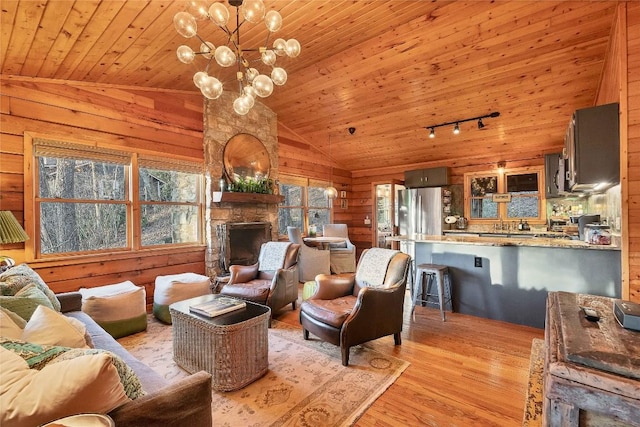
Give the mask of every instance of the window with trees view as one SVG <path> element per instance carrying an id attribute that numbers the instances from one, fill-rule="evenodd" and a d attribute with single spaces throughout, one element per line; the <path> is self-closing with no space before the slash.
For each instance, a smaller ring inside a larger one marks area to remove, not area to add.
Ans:
<path id="1" fill-rule="evenodd" d="M 530 167 L 508 170 L 502 173 L 494 171 L 469 173 L 465 174 L 465 216 L 472 220 L 520 219 L 536 220 L 544 218 L 541 211 L 542 177 L 542 167 Z M 510 194 L 510 202 L 496 202 L 493 198 L 494 194 L 506 194 Z"/>
<path id="2" fill-rule="evenodd" d="M 316 226 L 317 230 L 322 230 L 322 226 L 331 222 L 331 208 L 329 202 L 324 194 L 324 190 L 329 184 L 328 182 L 289 176 L 281 176 L 279 186 L 280 194 L 284 196 L 284 201 L 279 205 L 278 214 L 278 227 L 280 235 L 287 235 L 287 226 L 294 226 L 299 228 L 303 233 L 308 234 L 309 226 Z"/>
<path id="3" fill-rule="evenodd" d="M 168 244 L 193 244 L 199 242 L 201 225 L 201 165 L 196 163 L 157 159 L 127 152 L 35 138 L 33 146 L 35 159 L 34 206 L 34 219 L 37 236 L 34 240 L 36 256 L 77 253 L 92 253 L 119 250 L 129 250 Z"/>

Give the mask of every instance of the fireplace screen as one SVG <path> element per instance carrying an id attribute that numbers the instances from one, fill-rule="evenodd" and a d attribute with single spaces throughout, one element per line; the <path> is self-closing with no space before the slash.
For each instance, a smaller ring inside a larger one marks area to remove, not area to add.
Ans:
<path id="1" fill-rule="evenodd" d="M 223 275 L 228 273 L 230 265 L 251 265 L 257 263 L 261 245 L 266 242 L 271 240 L 271 231 L 272 225 L 268 222 L 249 222 L 245 223 L 226 223 L 220 224 L 215 228 L 219 243 L 219 264 Z"/>

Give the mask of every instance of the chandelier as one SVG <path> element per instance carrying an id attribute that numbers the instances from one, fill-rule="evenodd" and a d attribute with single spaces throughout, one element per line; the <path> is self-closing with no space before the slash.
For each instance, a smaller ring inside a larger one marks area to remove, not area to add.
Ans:
<path id="1" fill-rule="evenodd" d="M 273 91 L 274 85 L 285 85 L 288 76 L 284 69 L 275 65 L 278 56 L 298 57 L 301 50 L 300 43 L 294 39 L 285 40 L 280 38 L 273 41 L 272 47 L 268 47 L 270 35 L 282 27 L 282 18 L 279 12 L 272 10 L 265 13 L 265 7 L 262 0 L 228 0 L 229 5 L 236 8 L 236 28 L 232 31 L 227 26 L 230 16 L 229 9 L 222 3 L 216 2 L 208 6 L 206 1 L 193 1 L 189 2 L 189 11 L 178 12 L 173 19 L 176 31 L 186 38 L 196 38 L 200 43 L 199 52 L 186 45 L 182 45 L 177 48 L 177 58 L 185 64 L 193 63 L 198 54 L 206 60 L 206 66 L 203 71 L 196 72 L 193 77 L 194 83 L 207 99 L 217 99 L 223 92 L 223 82 L 210 74 L 213 62 L 224 68 L 237 66 L 236 77 L 239 93 L 233 104 L 234 111 L 241 116 L 247 114 L 254 105 L 256 97 L 267 98 Z M 263 45 L 253 48 L 242 47 L 240 31 L 245 22 L 256 24 L 264 20 L 268 32 Z M 226 40 L 223 44 L 215 45 L 198 34 L 198 21 L 210 20 L 225 33 Z M 258 70 L 258 63 L 270 70 L 268 75 Z"/>

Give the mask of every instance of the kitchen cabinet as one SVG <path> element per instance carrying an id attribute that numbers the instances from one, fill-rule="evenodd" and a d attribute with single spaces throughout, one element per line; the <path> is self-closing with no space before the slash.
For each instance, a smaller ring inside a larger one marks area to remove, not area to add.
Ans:
<path id="1" fill-rule="evenodd" d="M 435 187 L 445 186 L 449 184 L 449 167 L 439 167 L 437 168 L 419 169 L 415 170 L 405 171 L 405 187 L 408 188 Z"/>
<path id="2" fill-rule="evenodd" d="M 566 177 L 570 191 L 575 192 L 597 190 L 602 190 L 619 183 L 620 176 L 619 109 L 617 103 L 613 103 L 594 107 L 577 110 L 573 115 L 566 133 L 564 155 L 567 160 L 568 171 Z"/>
<path id="3" fill-rule="evenodd" d="M 560 153 L 545 154 L 545 197 L 548 199 L 561 197 L 559 190 L 559 167 L 562 156 L 563 155 Z"/>

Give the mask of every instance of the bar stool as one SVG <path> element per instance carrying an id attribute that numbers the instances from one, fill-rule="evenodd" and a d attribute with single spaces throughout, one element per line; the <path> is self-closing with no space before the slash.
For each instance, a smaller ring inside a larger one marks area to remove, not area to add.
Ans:
<path id="1" fill-rule="evenodd" d="M 451 285 L 451 280 L 448 266 L 435 264 L 428 264 L 424 263 L 417 266 L 412 298 L 413 302 L 412 313 L 413 319 L 415 322 L 415 306 L 419 303 L 428 304 L 433 302 L 428 300 L 430 296 L 437 296 L 442 319 L 442 321 L 446 321 L 444 309 L 446 304 L 451 304 L 452 310 Z M 431 288 L 434 282 L 437 289 L 437 294 L 431 294 Z"/>

